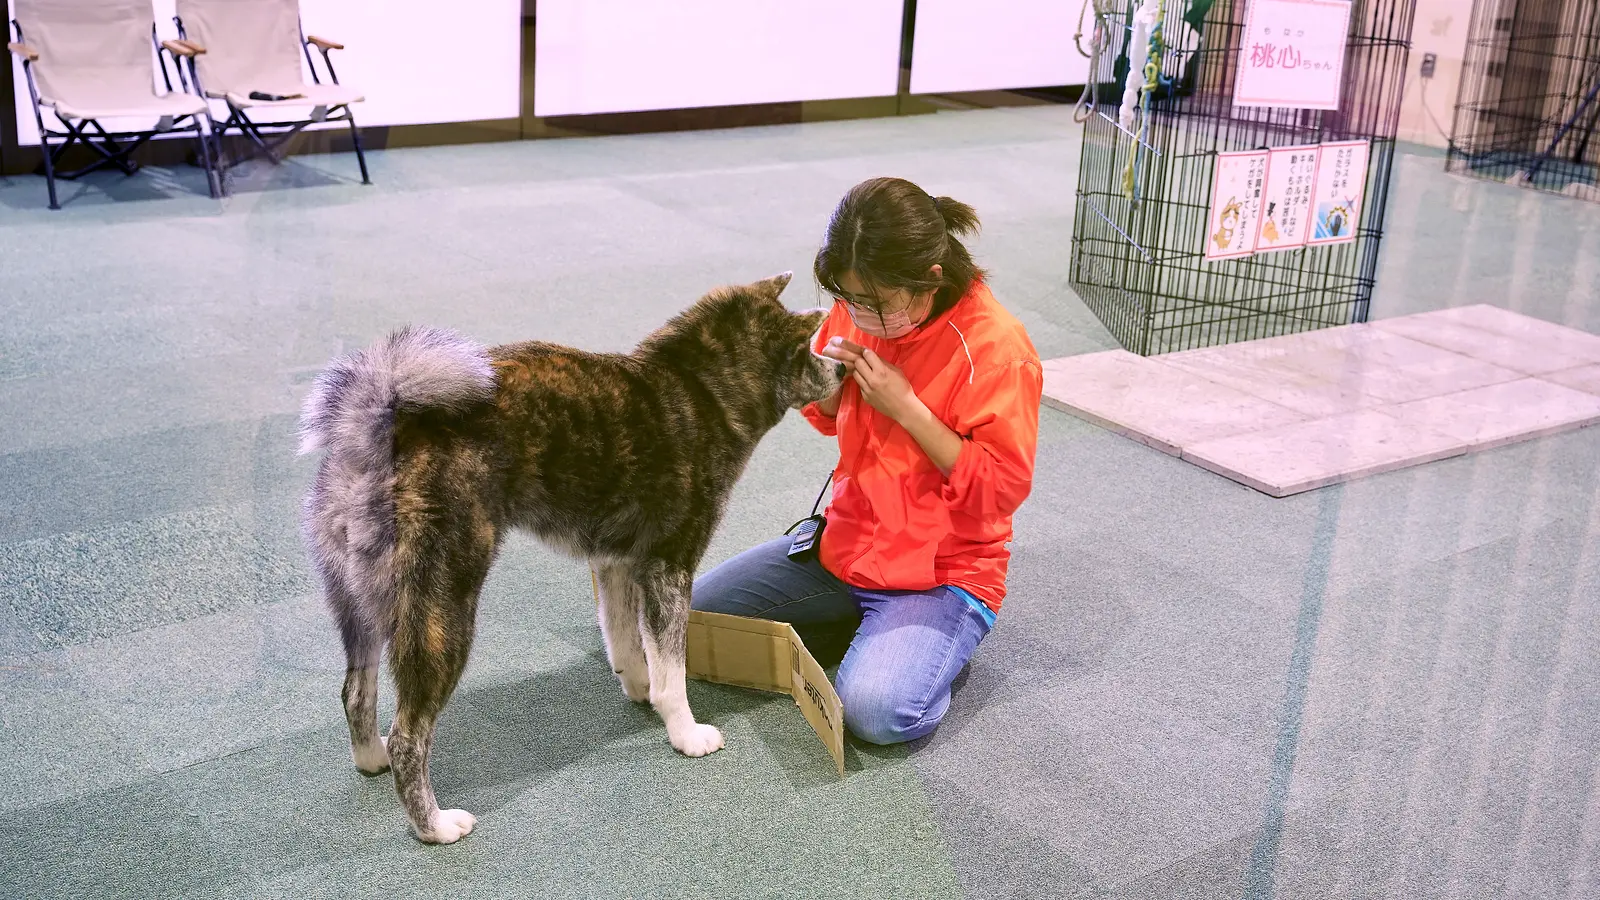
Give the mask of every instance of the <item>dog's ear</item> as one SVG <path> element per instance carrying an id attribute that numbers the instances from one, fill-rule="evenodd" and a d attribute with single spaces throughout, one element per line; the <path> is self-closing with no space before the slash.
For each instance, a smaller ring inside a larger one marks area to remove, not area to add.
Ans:
<path id="1" fill-rule="evenodd" d="M 784 328 L 771 334 L 777 342 L 768 352 L 779 365 L 781 370 L 786 371 L 804 366 L 813 354 L 812 342 L 826 319 L 829 311 L 825 309 L 809 309 L 786 313 L 786 324 Z"/>
<path id="2" fill-rule="evenodd" d="M 773 298 L 777 298 L 792 279 L 793 271 L 787 271 L 758 282 L 754 286 L 761 292 Z"/>
<path id="3" fill-rule="evenodd" d="M 830 309 L 823 307 L 799 310 L 796 314 L 805 323 L 808 334 L 814 334 L 829 317 Z"/>

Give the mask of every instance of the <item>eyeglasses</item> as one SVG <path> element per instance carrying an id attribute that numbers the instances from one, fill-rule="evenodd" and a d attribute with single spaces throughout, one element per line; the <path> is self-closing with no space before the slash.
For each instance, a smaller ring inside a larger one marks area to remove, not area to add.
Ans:
<path id="1" fill-rule="evenodd" d="M 876 314 L 880 313 L 884 302 L 875 298 L 848 296 L 837 291 L 833 296 L 836 301 L 844 303 L 857 309 Z"/>

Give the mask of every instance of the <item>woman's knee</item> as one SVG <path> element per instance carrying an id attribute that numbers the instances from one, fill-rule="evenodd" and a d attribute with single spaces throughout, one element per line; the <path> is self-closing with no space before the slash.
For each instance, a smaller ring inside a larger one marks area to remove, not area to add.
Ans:
<path id="1" fill-rule="evenodd" d="M 873 744 L 886 745 L 906 742 L 925 736 L 937 726 L 948 706 L 948 695 L 929 699 L 912 695 L 893 680 L 872 678 L 864 679 L 841 678 L 836 685 L 844 710 L 844 718 L 849 731 L 859 739 Z"/>

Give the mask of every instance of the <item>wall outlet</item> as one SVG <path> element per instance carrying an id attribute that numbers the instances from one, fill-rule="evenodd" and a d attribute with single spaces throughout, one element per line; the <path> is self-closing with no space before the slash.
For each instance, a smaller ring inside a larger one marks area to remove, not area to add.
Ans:
<path id="1" fill-rule="evenodd" d="M 1421 61 L 1420 74 L 1421 78 L 1426 79 L 1430 79 L 1434 76 L 1437 62 L 1437 53 L 1424 53 Z"/>

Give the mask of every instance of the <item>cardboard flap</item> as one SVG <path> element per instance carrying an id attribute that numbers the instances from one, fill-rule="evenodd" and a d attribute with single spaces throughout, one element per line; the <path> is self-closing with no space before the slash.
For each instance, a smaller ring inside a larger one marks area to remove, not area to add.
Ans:
<path id="1" fill-rule="evenodd" d="M 690 610 L 686 639 L 686 675 L 693 679 L 790 695 L 831 755 L 839 776 L 845 776 L 843 707 L 833 685 L 792 627 L 788 623 Z M 599 600 L 598 582 L 591 571 L 597 604 Z"/>
<path id="2" fill-rule="evenodd" d="M 804 716 L 827 748 L 834 761 L 839 777 L 845 776 L 843 707 L 834 687 L 824 671 L 791 628 L 792 693 Z"/>
<path id="3" fill-rule="evenodd" d="M 787 623 L 691 610 L 688 621 L 686 667 L 688 677 L 700 680 L 793 695 L 792 645 L 797 639 Z"/>
<path id="4" fill-rule="evenodd" d="M 689 678 L 790 695 L 828 751 L 841 778 L 844 774 L 844 732 L 842 703 L 829 679 L 791 626 L 785 623 L 691 610 L 688 622 L 686 667 Z"/>

